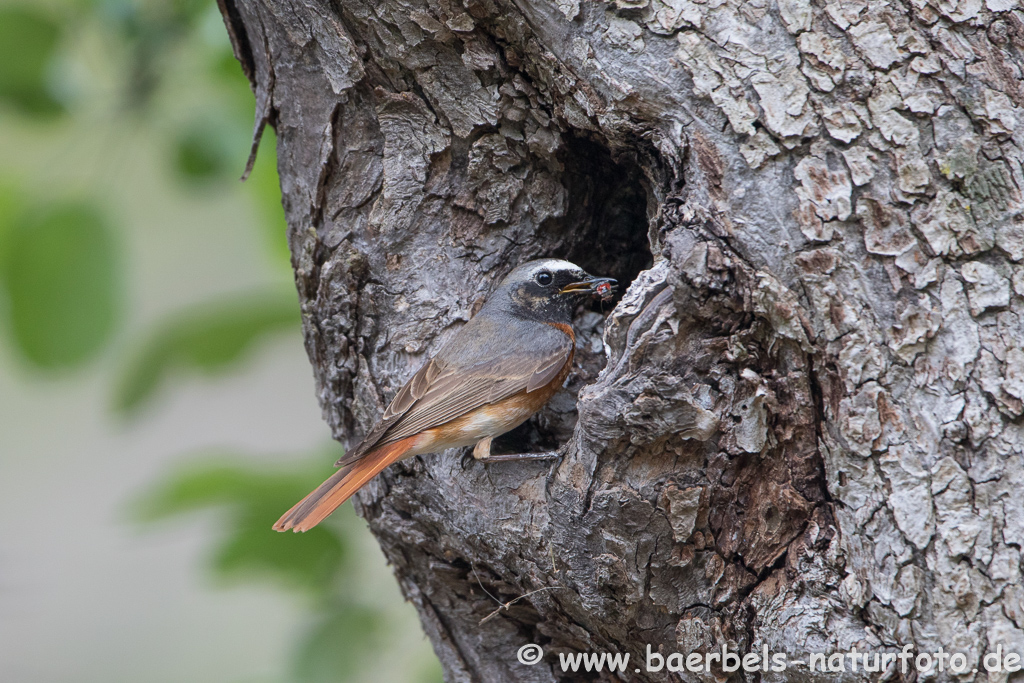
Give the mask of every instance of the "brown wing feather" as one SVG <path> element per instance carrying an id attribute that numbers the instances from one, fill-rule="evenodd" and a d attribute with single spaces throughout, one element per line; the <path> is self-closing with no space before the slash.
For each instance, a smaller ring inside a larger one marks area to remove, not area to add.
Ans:
<path id="1" fill-rule="evenodd" d="M 355 448 L 351 449 L 335 463 L 335 467 L 342 467 L 354 463 L 362 458 L 379 443 L 386 432 L 392 426 L 423 396 L 442 372 L 442 363 L 432 358 L 401 388 L 386 409 L 380 420 Z"/>
<path id="2" fill-rule="evenodd" d="M 417 403 L 397 422 L 389 428 L 380 443 L 396 441 L 448 422 L 484 405 L 495 403 L 527 389 L 538 374 L 549 375 L 550 366 L 555 365 L 560 369 L 568 359 L 570 347 L 566 345 L 555 358 L 527 359 L 515 357 L 489 364 L 476 366 L 444 375 L 437 380 Z"/>
<path id="3" fill-rule="evenodd" d="M 467 368 L 444 367 L 435 360 L 428 362 L 398 393 L 383 415 L 381 420 L 360 444 L 338 461 L 338 466 L 348 465 L 364 457 L 371 449 L 392 443 L 446 423 L 479 407 L 500 401 L 524 390 L 533 391 L 545 386 L 555 379 L 570 357 L 572 343 L 567 337 L 565 344 L 541 358 L 517 355 L 490 363 L 480 364 Z"/>
<path id="4" fill-rule="evenodd" d="M 542 387 L 546 386 L 555 379 L 564 367 L 567 360 L 566 358 L 552 358 L 547 365 L 540 365 L 535 371 L 528 382 L 526 388 L 529 393 Z"/>

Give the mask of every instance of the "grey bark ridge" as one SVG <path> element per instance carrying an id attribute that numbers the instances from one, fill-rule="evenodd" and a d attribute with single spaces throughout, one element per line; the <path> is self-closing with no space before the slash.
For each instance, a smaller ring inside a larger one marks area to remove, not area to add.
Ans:
<path id="1" fill-rule="evenodd" d="M 492 285 L 515 263 L 537 256 L 562 256 L 630 285 L 606 321 L 594 310 L 580 314 L 577 375 L 522 436 L 532 446 L 569 443 L 561 461 L 462 466 L 458 453 L 416 459 L 388 469 L 356 498 L 452 681 L 577 681 L 556 667 L 558 651 L 626 651 L 636 663 L 646 651 L 769 650 L 805 660 L 810 652 L 894 651 L 908 644 L 923 652 L 966 652 L 971 670 L 995 647 L 1024 654 L 1024 602 L 1020 558 L 1024 527 L 1024 205 L 1024 13 L 1016 0 L 617 0 L 613 3 L 570 0 L 219 0 L 236 50 L 257 94 L 256 135 L 270 122 L 278 133 L 278 161 L 306 343 L 325 417 L 337 439 L 350 444 L 370 427 L 396 389 L 480 304 Z M 792 667 L 748 680 L 874 681 L 866 672 L 816 673 Z M 522 666 L 515 653 L 526 642 L 545 647 L 543 664 Z M 622 681 L 680 680 L 678 675 L 630 672 Z M 955 680 L 1008 680 L 982 671 Z M 538 590 L 491 617 L 497 605 Z M 887 680 L 914 679 L 893 669 Z"/>

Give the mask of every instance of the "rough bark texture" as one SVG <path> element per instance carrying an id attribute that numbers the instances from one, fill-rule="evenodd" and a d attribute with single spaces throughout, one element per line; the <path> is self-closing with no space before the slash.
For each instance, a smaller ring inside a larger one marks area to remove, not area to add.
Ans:
<path id="1" fill-rule="evenodd" d="M 517 437 L 522 445 L 566 444 L 558 463 L 480 465 L 449 452 L 393 466 L 359 495 L 358 507 L 376 534 L 452 681 L 576 681 L 556 666 L 558 651 L 667 652 L 770 649 L 803 660 L 809 652 L 892 651 L 902 646 L 969 653 L 971 668 L 997 646 L 1024 654 L 1024 598 L 1020 554 L 1024 530 L 1024 203 L 1024 14 L 1013 0 L 246 0 L 220 0 L 238 55 L 257 92 L 257 132 L 267 121 L 277 129 L 280 173 L 307 344 L 326 418 L 338 439 L 350 443 L 372 424 L 394 392 L 473 310 L 513 264 L 553 254 L 631 284 L 610 314 L 580 312 L 580 368 L 570 386 Z M 785 672 L 747 675 L 762 680 L 877 680 L 879 673 L 820 674 L 795 665 Z M 526 668 L 515 659 L 524 642 L 546 647 L 544 663 Z M 630 673 L 623 680 L 712 680 L 715 675 Z M 504 601 L 541 589 L 481 623 L 497 606 L 483 589 Z M 957 680 L 1006 680 L 984 672 Z"/>

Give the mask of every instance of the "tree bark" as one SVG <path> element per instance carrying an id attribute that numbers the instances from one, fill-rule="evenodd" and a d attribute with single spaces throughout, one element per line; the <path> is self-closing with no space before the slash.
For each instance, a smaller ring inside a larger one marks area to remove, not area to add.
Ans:
<path id="1" fill-rule="evenodd" d="M 451 452 L 394 465 L 359 494 L 357 503 L 417 609 L 450 681 L 579 681 L 560 669 L 558 652 L 628 652 L 641 672 L 591 674 L 595 680 L 711 680 L 731 674 L 647 672 L 645 652 L 781 652 L 798 661 L 813 653 L 898 651 L 967 653 L 967 674 L 934 673 L 936 680 L 1006 680 L 982 667 L 985 652 L 1024 652 L 1024 597 L 1019 556 L 1024 535 L 1024 217 L 1021 190 L 1024 179 L 1024 15 L 1015 0 L 617 0 L 613 3 L 572 0 L 219 0 L 238 55 L 257 92 L 257 135 L 266 122 L 277 130 L 279 167 L 306 342 L 326 420 L 339 440 L 350 444 L 372 424 L 395 391 L 472 312 L 514 264 L 538 256 L 561 256 L 629 285 L 612 312 L 580 311 L 576 378 L 508 446 L 564 445 L 558 462 L 480 465 Z M 812 672 L 805 666 L 731 676 L 762 681 L 879 680 L 847 662 L 845 674 Z M 520 665 L 515 654 L 527 642 L 545 647 L 540 665 Z M 915 680 L 893 664 L 888 680 Z"/>

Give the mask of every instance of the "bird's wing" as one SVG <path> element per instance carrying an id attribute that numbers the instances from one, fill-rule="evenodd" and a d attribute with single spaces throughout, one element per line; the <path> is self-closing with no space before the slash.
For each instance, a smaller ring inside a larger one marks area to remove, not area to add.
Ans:
<path id="1" fill-rule="evenodd" d="M 351 449 L 335 463 L 335 467 L 342 467 L 353 463 L 361 459 L 378 444 L 389 428 L 396 424 L 418 399 L 422 398 L 434 381 L 442 373 L 443 363 L 435 359 L 431 359 L 399 390 L 378 421 L 357 446 Z"/>
<path id="2" fill-rule="evenodd" d="M 545 348 L 516 353 L 507 352 L 497 360 L 459 367 L 435 358 L 422 367 L 397 394 L 378 423 L 358 446 L 338 461 L 337 466 L 343 466 L 356 462 L 375 448 L 389 444 L 441 425 L 483 406 L 500 401 L 522 391 L 534 391 L 553 381 L 569 359 L 573 344 L 566 335 L 563 342 L 541 345 Z"/>

